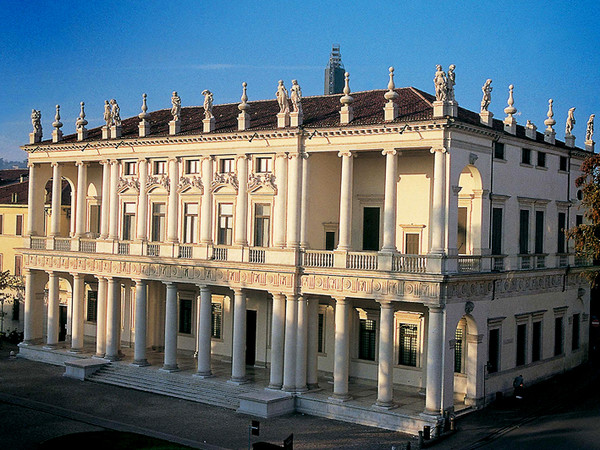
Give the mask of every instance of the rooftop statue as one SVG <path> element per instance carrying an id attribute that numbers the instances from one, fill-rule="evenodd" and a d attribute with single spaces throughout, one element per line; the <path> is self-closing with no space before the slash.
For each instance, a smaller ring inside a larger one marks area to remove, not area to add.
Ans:
<path id="1" fill-rule="evenodd" d="M 213 107 L 213 102 L 214 98 L 212 92 L 208 90 L 204 90 L 201 95 L 204 95 L 204 101 L 203 105 L 204 109 L 204 117 L 205 119 L 209 119 L 213 117 L 212 111 Z"/>
<path id="2" fill-rule="evenodd" d="M 105 122 L 107 128 L 111 126 L 112 120 L 112 118 L 111 107 L 108 100 L 105 100 L 104 110 L 104 114 L 103 118 Z"/>
<path id="3" fill-rule="evenodd" d="M 120 108 L 116 100 L 115 99 L 111 99 L 110 104 L 112 106 L 111 110 L 112 122 L 115 126 L 121 126 Z"/>
<path id="4" fill-rule="evenodd" d="M 577 108 L 573 107 L 569 109 L 566 123 L 565 134 L 566 136 L 570 136 L 572 133 L 573 128 L 575 123 L 576 123 L 574 116 L 574 110 Z"/>
<path id="5" fill-rule="evenodd" d="M 32 111 L 31 118 L 33 129 L 33 133 L 42 133 L 41 118 L 41 111 L 33 109 Z"/>
<path id="6" fill-rule="evenodd" d="M 593 140 L 594 128 L 594 121 L 595 115 L 591 114 L 587 123 L 586 130 L 586 136 L 585 140 L 587 141 L 591 141 Z"/>
<path id="7" fill-rule="evenodd" d="M 289 104 L 288 100 L 289 100 L 288 92 L 284 85 L 282 80 L 279 80 L 278 87 L 276 93 L 277 100 L 280 108 L 280 113 L 289 113 Z"/>
<path id="8" fill-rule="evenodd" d="M 491 102 L 491 93 L 493 89 L 491 85 L 492 81 L 492 79 L 487 79 L 482 88 L 483 95 L 481 103 L 481 112 L 488 111 L 489 106 Z"/>
<path id="9" fill-rule="evenodd" d="M 436 71 L 435 76 L 433 80 L 434 81 L 436 98 L 437 101 L 447 101 L 447 96 L 448 86 L 446 73 L 442 69 L 442 65 L 436 65 Z"/>
<path id="10" fill-rule="evenodd" d="M 302 103 L 301 105 L 302 97 L 302 93 L 301 88 L 295 78 L 292 82 L 292 87 L 290 88 L 291 94 L 292 108 L 293 112 L 302 113 Z"/>
<path id="11" fill-rule="evenodd" d="M 171 100 L 172 104 L 171 113 L 173 116 L 173 121 L 178 121 L 180 120 L 181 110 L 181 99 L 178 95 L 176 91 L 173 91 Z"/>
<path id="12" fill-rule="evenodd" d="M 447 74 L 447 100 L 450 101 L 455 101 L 455 95 L 454 91 L 455 81 L 455 66 L 453 63 L 451 66 L 450 64 Z"/>

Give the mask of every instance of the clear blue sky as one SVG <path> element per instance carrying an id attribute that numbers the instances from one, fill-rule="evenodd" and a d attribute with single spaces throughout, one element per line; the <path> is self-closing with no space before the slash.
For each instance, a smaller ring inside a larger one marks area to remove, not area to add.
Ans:
<path id="1" fill-rule="evenodd" d="M 366 1 L 209 1 L 41 1 L 3 0 L 3 27 L 0 37 L 0 158 L 23 159 L 26 155 L 17 147 L 28 142 L 31 108 L 41 109 L 45 139 L 50 137 L 55 105 L 60 103 L 65 135 L 74 132 L 80 101 L 85 101 L 90 128 L 101 124 L 104 99 L 117 98 L 123 119 L 139 113 L 142 93 L 147 92 L 150 111 L 170 107 L 170 93 L 177 89 L 185 106 L 202 104 L 201 91 L 210 88 L 217 103 L 239 102 L 242 81 L 247 81 L 249 100 L 273 98 L 278 80 L 298 79 L 305 96 L 323 93 L 323 72 L 333 43 L 340 43 L 344 66 L 350 73 L 352 91 L 386 88 L 388 66 L 396 67 L 396 86 L 414 86 L 432 93 L 435 64 L 457 65 L 456 97 L 461 106 L 478 111 L 483 81 L 492 77 L 494 89 L 491 110 L 498 119 L 504 116 L 509 83 L 515 84 L 515 106 L 519 111 L 518 122 L 524 124 L 529 118 L 542 130 L 549 98 L 554 98 L 557 135 L 563 140 L 567 110 L 575 105 L 577 145 L 583 146 L 585 124 L 591 112 L 600 116 L 600 1 L 400 1 L 388 2 Z"/>

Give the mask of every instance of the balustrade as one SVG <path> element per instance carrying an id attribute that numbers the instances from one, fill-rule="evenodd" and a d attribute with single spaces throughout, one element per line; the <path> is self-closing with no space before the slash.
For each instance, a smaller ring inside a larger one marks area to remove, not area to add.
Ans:
<path id="1" fill-rule="evenodd" d="M 302 262 L 303 265 L 309 267 L 315 267 L 328 268 L 333 267 L 334 253 L 331 251 L 307 250 L 303 253 Z"/>
<path id="2" fill-rule="evenodd" d="M 79 243 L 79 251 L 81 252 L 92 253 L 96 253 L 96 241 L 94 240 L 85 240 L 81 239 Z"/>
<path id="3" fill-rule="evenodd" d="M 215 247 L 217 246 L 213 247 L 213 255 L 212 259 L 218 261 L 227 261 L 227 247 Z"/>
<path id="4" fill-rule="evenodd" d="M 377 270 L 378 266 L 378 253 L 356 252 L 349 252 L 347 256 L 347 263 L 346 267 L 349 269 L 370 270 Z"/>
<path id="5" fill-rule="evenodd" d="M 392 265 L 392 270 L 397 272 L 416 273 L 426 273 L 426 264 L 427 258 L 423 255 L 409 255 L 399 254 L 393 256 Z"/>
<path id="6" fill-rule="evenodd" d="M 251 249 L 253 248 L 249 249 L 249 262 L 252 263 L 261 263 L 259 264 L 265 263 L 265 250 L 263 249 Z"/>

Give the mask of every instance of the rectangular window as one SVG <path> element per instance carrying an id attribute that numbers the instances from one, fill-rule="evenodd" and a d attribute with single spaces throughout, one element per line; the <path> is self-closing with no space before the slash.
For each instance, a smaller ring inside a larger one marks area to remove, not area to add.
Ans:
<path id="1" fill-rule="evenodd" d="M 546 154 L 547 153 L 538 151 L 537 154 L 537 166 L 540 167 L 546 167 Z"/>
<path id="2" fill-rule="evenodd" d="M 399 364 L 402 365 L 416 367 L 417 363 L 418 335 L 418 326 L 414 324 L 399 324 Z"/>
<path id="3" fill-rule="evenodd" d="M 151 233 L 151 237 L 153 242 L 164 242 L 165 224 L 165 219 L 166 207 L 165 203 L 152 203 L 152 214 Z"/>
<path id="4" fill-rule="evenodd" d="M 15 260 L 14 258 L 15 264 L 14 275 L 17 276 L 22 276 L 22 255 L 15 255 Z"/>
<path id="5" fill-rule="evenodd" d="M 538 321 L 533 323 L 532 334 L 532 358 L 531 356 L 532 362 L 540 361 L 541 357 L 542 329 L 542 322 Z"/>
<path id="6" fill-rule="evenodd" d="M 333 231 L 327 231 L 325 234 L 325 249 L 328 250 L 334 250 L 335 248 L 335 232 Z"/>
<path id="7" fill-rule="evenodd" d="M 198 225 L 198 203 L 186 203 L 184 207 L 183 240 L 184 243 L 197 243 Z"/>
<path id="8" fill-rule="evenodd" d="M 229 203 L 220 203 L 218 206 L 218 230 L 217 243 L 220 245 L 232 245 L 233 227 L 233 204 Z"/>
<path id="9" fill-rule="evenodd" d="M 574 351 L 579 349 L 580 345 L 580 314 L 575 314 L 573 315 L 572 326 L 572 350 Z"/>
<path id="10" fill-rule="evenodd" d="M 522 164 L 531 165 L 531 151 L 532 150 L 523 148 L 522 151 L 522 155 L 521 162 Z"/>
<path id="11" fill-rule="evenodd" d="M 179 306 L 179 333 L 186 334 L 192 334 L 192 300 L 186 299 L 180 299 Z"/>
<path id="12" fill-rule="evenodd" d="M 98 295 L 97 291 L 89 290 L 87 298 L 87 322 L 97 322 L 97 301 Z"/>
<path id="13" fill-rule="evenodd" d="M 561 171 L 568 171 L 568 158 L 565 156 L 560 156 L 559 169 Z"/>
<path id="14" fill-rule="evenodd" d="M 463 354 L 464 332 L 464 328 L 457 327 L 455 334 L 454 360 L 454 373 L 463 373 Z"/>
<path id="15" fill-rule="evenodd" d="M 542 254 L 544 251 L 544 211 L 535 211 L 535 254 Z"/>
<path id="16" fill-rule="evenodd" d="M 200 172 L 200 161 L 196 159 L 192 160 L 186 160 L 185 164 L 186 174 L 199 174 Z"/>
<path id="17" fill-rule="evenodd" d="M 566 213 L 560 212 L 558 215 L 558 236 L 557 249 L 557 253 L 565 253 L 565 237 L 566 217 Z"/>
<path id="18" fill-rule="evenodd" d="M 166 161 L 155 161 L 154 164 L 154 172 L 153 170 L 154 175 L 162 175 L 166 174 Z"/>
<path id="19" fill-rule="evenodd" d="M 272 171 L 272 159 L 270 158 L 265 158 L 261 157 L 256 159 L 256 173 L 271 173 Z"/>
<path id="20" fill-rule="evenodd" d="M 124 169 L 125 175 L 132 176 L 132 175 L 136 175 L 137 171 L 137 163 L 134 161 L 126 161 L 124 165 Z"/>
<path id="21" fill-rule="evenodd" d="M 505 158 L 505 147 L 503 143 L 496 142 L 494 148 L 494 158 L 504 160 Z"/>
<path id="22" fill-rule="evenodd" d="M 13 298 L 12 318 L 13 321 L 19 321 L 20 319 L 20 303 L 18 299 L 19 298 Z"/>
<path id="23" fill-rule="evenodd" d="M 256 204 L 255 207 L 254 239 L 254 246 L 259 247 L 269 247 L 270 243 L 270 226 L 271 204 Z"/>
<path id="24" fill-rule="evenodd" d="M 22 236 L 23 234 L 23 215 L 16 215 L 16 221 L 15 234 L 18 236 Z"/>
<path id="25" fill-rule="evenodd" d="M 324 332 L 325 318 L 325 314 L 319 312 L 318 317 L 318 353 L 324 353 Z"/>
<path id="26" fill-rule="evenodd" d="M 516 365 L 519 366 L 526 364 L 526 342 L 527 326 L 528 325 L 524 324 L 517 325 L 516 350 Z"/>
<path id="27" fill-rule="evenodd" d="M 492 215 L 492 241 L 491 246 L 493 255 L 498 255 L 502 254 L 502 218 L 503 212 L 502 208 L 493 208 Z"/>
<path id="28" fill-rule="evenodd" d="M 374 320 L 364 319 L 360 319 L 359 338 L 359 359 L 375 361 L 376 333 L 376 323 Z"/>
<path id="29" fill-rule="evenodd" d="M 520 229 L 519 238 L 519 254 L 529 254 L 529 210 L 520 210 L 520 222 L 519 231 Z"/>
<path id="30" fill-rule="evenodd" d="M 405 233 L 405 254 L 414 255 L 419 255 L 419 247 L 420 235 L 417 233 Z"/>
<path id="31" fill-rule="evenodd" d="M 555 317 L 555 321 L 554 352 L 554 356 L 562 355 L 563 351 L 563 317 Z"/>
<path id="32" fill-rule="evenodd" d="M 211 337 L 217 339 L 221 339 L 222 335 L 222 304 L 218 302 L 213 302 L 212 305 L 211 333 Z"/>
<path id="33" fill-rule="evenodd" d="M 4 216 L 2 215 L 0 215 L 0 235 L 3 234 L 3 220 Z"/>
<path id="34" fill-rule="evenodd" d="M 12 203 L 17 203 L 18 201 L 18 194 L 17 192 L 13 192 L 12 195 Z"/>
<path id="35" fill-rule="evenodd" d="M 232 173 L 235 171 L 234 168 L 234 159 L 232 158 L 224 158 L 226 159 L 221 159 L 219 165 L 220 173 Z"/>
<path id="36" fill-rule="evenodd" d="M 134 236 L 135 223 L 136 207 L 136 203 L 123 203 L 123 220 L 122 239 L 126 241 L 133 240 Z"/>
<path id="37" fill-rule="evenodd" d="M 499 371 L 500 353 L 500 328 L 489 329 L 488 350 L 488 373 L 495 373 Z"/>

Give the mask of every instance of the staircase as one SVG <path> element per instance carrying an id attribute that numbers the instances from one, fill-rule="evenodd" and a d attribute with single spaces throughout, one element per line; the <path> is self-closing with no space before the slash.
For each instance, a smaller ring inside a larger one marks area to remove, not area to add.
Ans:
<path id="1" fill-rule="evenodd" d="M 239 396 L 261 390 L 247 385 L 231 385 L 222 380 L 210 379 L 201 379 L 194 377 L 188 373 L 163 373 L 154 368 L 133 367 L 120 363 L 111 363 L 85 378 L 90 381 L 118 386 L 182 399 L 235 410 L 239 409 L 240 403 Z"/>

